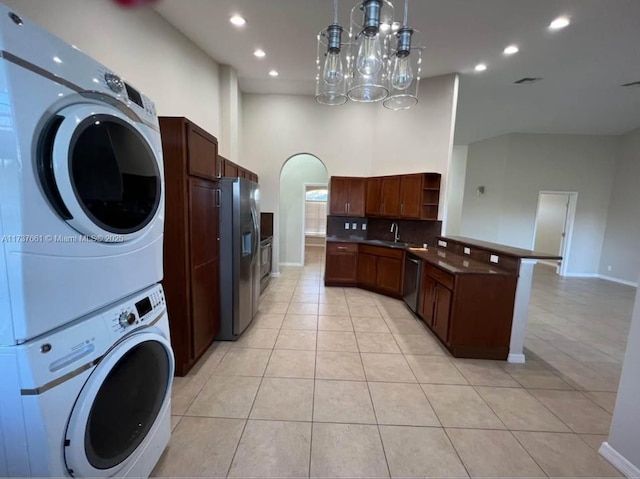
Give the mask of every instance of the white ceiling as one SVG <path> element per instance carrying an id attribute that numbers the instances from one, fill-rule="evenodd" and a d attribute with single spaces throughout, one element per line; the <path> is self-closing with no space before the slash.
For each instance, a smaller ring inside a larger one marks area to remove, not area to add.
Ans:
<path id="1" fill-rule="evenodd" d="M 423 78 L 459 71 L 461 78 L 455 143 L 465 144 L 509 132 L 604 134 L 620 134 L 640 126 L 640 87 L 622 88 L 621 84 L 640 80 L 640 0 L 410 0 L 410 25 L 422 31 L 425 48 Z M 218 62 L 231 65 L 238 70 L 241 90 L 252 93 L 314 94 L 316 33 L 331 23 L 333 1 L 326 0 L 164 0 L 155 7 L 158 12 Z M 564 30 L 551 32 L 545 27 L 559 15 L 569 15 L 573 23 Z M 353 0 L 340 0 L 340 21 L 346 29 Z M 240 30 L 227 21 L 234 12 L 247 17 L 248 24 Z M 512 83 L 525 76 L 544 77 L 544 81 L 520 87 Z M 502 55 L 503 48 L 512 43 L 520 45 L 520 52 L 512 57 Z M 480 62 L 486 62 L 489 70 L 479 75 L 472 68 Z M 267 51 L 266 58 L 259 60 L 252 55 L 256 47 Z M 395 0 L 397 18 L 401 16 L 402 0 Z M 279 78 L 268 77 L 271 68 L 279 70 Z"/>

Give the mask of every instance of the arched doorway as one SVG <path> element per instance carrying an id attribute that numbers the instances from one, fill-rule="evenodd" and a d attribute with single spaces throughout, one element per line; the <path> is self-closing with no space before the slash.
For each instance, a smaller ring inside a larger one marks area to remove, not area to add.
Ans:
<path id="1" fill-rule="evenodd" d="M 327 191 L 329 178 L 327 169 L 321 160 L 312 154 L 302 153 L 290 157 L 281 168 L 280 181 L 279 228 L 279 260 L 281 265 L 296 266 L 305 266 L 305 260 L 316 260 L 324 254 L 324 250 L 326 231 L 326 209 Z"/>

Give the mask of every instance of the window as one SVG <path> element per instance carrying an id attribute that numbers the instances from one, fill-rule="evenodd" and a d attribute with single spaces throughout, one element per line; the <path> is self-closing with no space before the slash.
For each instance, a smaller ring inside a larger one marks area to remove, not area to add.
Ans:
<path id="1" fill-rule="evenodd" d="M 306 191 L 305 204 L 305 236 L 326 236 L 326 225 L 327 205 L 328 191 L 326 187 L 318 187 L 308 186 Z"/>

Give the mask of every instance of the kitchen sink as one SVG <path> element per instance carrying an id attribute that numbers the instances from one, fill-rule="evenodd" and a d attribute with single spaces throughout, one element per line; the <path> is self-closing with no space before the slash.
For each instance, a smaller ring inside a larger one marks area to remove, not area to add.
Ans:
<path id="1" fill-rule="evenodd" d="M 367 240 L 368 245 L 369 244 L 376 245 L 380 245 L 395 248 L 405 248 L 409 246 L 413 246 L 413 244 L 411 243 L 398 241 L 398 242 L 383 240 Z"/>

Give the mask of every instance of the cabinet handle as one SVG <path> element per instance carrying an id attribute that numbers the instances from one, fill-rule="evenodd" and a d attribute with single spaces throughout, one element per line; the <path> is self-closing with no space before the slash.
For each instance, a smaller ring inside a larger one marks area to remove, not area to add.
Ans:
<path id="1" fill-rule="evenodd" d="M 216 207 L 220 207 L 221 205 L 221 191 L 220 189 L 216 189 L 215 192 L 216 192 L 215 197 L 215 205 Z"/>

